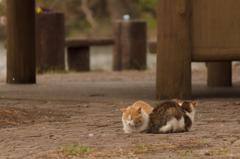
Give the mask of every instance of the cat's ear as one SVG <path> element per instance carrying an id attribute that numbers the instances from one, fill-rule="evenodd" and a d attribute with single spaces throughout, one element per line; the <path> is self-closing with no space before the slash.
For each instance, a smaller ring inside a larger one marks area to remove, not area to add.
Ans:
<path id="1" fill-rule="evenodd" d="M 180 99 L 177 99 L 177 102 L 179 105 L 183 103 Z"/>
<path id="2" fill-rule="evenodd" d="M 141 107 L 139 107 L 136 113 L 140 114 L 141 112 Z"/>
<path id="3" fill-rule="evenodd" d="M 195 107 L 197 104 L 198 100 L 194 101 L 190 103 Z"/>
<path id="4" fill-rule="evenodd" d="M 126 109 L 120 109 L 121 111 L 125 113 L 127 111 L 127 107 Z"/>

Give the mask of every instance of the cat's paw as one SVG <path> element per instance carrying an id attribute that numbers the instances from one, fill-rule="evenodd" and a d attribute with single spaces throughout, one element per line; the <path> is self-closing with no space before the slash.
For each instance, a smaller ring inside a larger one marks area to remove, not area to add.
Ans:
<path id="1" fill-rule="evenodd" d="M 128 130 L 124 130 L 125 133 L 132 133 L 132 132 Z"/>
<path id="2" fill-rule="evenodd" d="M 173 133 L 173 130 L 169 130 L 167 131 L 165 132 L 167 133 Z"/>
<path id="3" fill-rule="evenodd" d="M 145 130 L 140 133 L 148 133 L 149 131 L 150 130 Z"/>

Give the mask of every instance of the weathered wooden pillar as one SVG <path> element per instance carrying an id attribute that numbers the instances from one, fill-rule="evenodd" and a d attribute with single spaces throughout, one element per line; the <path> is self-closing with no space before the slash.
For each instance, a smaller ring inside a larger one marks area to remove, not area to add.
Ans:
<path id="1" fill-rule="evenodd" d="M 122 50 L 121 41 L 121 35 L 120 37 L 121 33 L 121 21 L 115 21 L 113 24 L 113 33 L 115 37 L 115 42 L 113 50 L 113 70 L 116 71 L 121 71 L 122 69 L 122 64 L 121 66 L 122 60 L 121 55 L 122 53 L 121 48 Z"/>
<path id="2" fill-rule="evenodd" d="M 36 83 L 35 57 L 35 0 L 7 0 L 7 19 L 8 17 L 7 31 L 7 83 L 12 84 Z"/>
<path id="3" fill-rule="evenodd" d="M 174 98 L 187 99 L 191 99 L 191 58 L 190 19 L 190 11 L 191 9 L 190 0 L 158 0 L 157 13 L 158 18 L 158 23 L 157 56 L 157 72 L 156 91 L 157 99 L 170 99 Z"/>
<path id="4" fill-rule="evenodd" d="M 68 64 L 69 70 L 82 71 L 90 71 L 90 46 L 83 46 L 81 47 L 68 47 Z"/>
<path id="5" fill-rule="evenodd" d="M 210 87 L 228 87 L 232 86 L 232 66 L 231 62 L 208 62 L 207 64 L 208 72 L 207 85 Z"/>
<path id="6" fill-rule="evenodd" d="M 45 71 L 49 69 L 56 69 L 61 70 L 65 69 L 64 54 L 65 41 L 64 22 L 64 14 L 62 13 L 39 13 L 37 14 L 36 15 L 36 66 L 37 68 L 40 72 Z"/>
<path id="7" fill-rule="evenodd" d="M 115 38 L 114 52 L 113 59 L 113 70 L 134 69 L 145 69 L 146 67 L 146 44 L 146 22 L 141 20 L 128 20 L 126 21 L 122 20 L 118 20 L 114 22 L 113 27 Z"/>

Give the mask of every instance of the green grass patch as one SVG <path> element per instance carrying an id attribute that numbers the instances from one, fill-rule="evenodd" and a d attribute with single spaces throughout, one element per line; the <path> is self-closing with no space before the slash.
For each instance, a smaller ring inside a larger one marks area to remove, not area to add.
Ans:
<path id="1" fill-rule="evenodd" d="M 64 145 L 66 146 L 62 147 L 62 150 L 67 153 L 67 155 L 77 155 L 86 153 L 87 154 L 91 153 L 92 150 L 86 146 L 82 146 L 78 147 L 78 143 L 76 143 L 72 146 Z"/>
<path id="2" fill-rule="evenodd" d="M 154 147 L 155 146 L 145 145 L 145 148 L 146 146 L 148 151 L 149 151 L 153 149 Z"/>
<path id="3" fill-rule="evenodd" d="M 204 144 L 200 141 L 199 140 L 197 144 L 199 145 L 203 145 Z"/>
<path id="4" fill-rule="evenodd" d="M 237 138 L 235 138 L 231 140 L 231 144 L 233 144 L 236 140 L 237 142 Z"/>
<path id="5" fill-rule="evenodd" d="M 202 141 L 198 141 L 197 144 L 201 146 L 205 146 L 207 147 L 211 144 L 207 143 L 203 143 Z"/>
<path id="6" fill-rule="evenodd" d="M 192 150 L 187 150 L 183 152 L 179 152 L 179 155 L 182 157 L 188 154 L 188 153 L 192 153 Z"/>
<path id="7" fill-rule="evenodd" d="M 144 147 L 140 144 L 138 140 L 137 141 L 135 144 L 135 148 L 138 150 L 144 150 Z"/>
<path id="8" fill-rule="evenodd" d="M 167 138 L 164 136 L 160 136 L 162 137 L 158 137 L 158 139 L 163 140 Z"/>

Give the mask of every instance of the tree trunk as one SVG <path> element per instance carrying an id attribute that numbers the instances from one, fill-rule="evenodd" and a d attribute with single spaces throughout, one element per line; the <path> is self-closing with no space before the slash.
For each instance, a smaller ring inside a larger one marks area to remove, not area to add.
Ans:
<path id="1" fill-rule="evenodd" d="M 7 60 L 7 83 L 13 84 L 16 83 L 22 84 L 27 83 L 36 83 L 35 56 L 35 0 L 7 0 L 7 15 L 8 19 L 7 30 Z"/>
<path id="2" fill-rule="evenodd" d="M 123 5 L 120 0 L 107 0 L 107 4 L 108 10 L 111 15 L 112 19 L 116 20 L 117 19 L 122 19 L 122 17 L 124 13 Z"/>
<path id="3" fill-rule="evenodd" d="M 87 2 L 89 1 L 85 0 L 82 0 L 82 4 L 81 8 L 86 17 L 87 21 L 89 22 L 93 29 L 94 31 L 96 29 L 98 25 L 94 18 L 93 18 L 92 14 L 93 14 L 91 10 L 89 8 Z"/>

